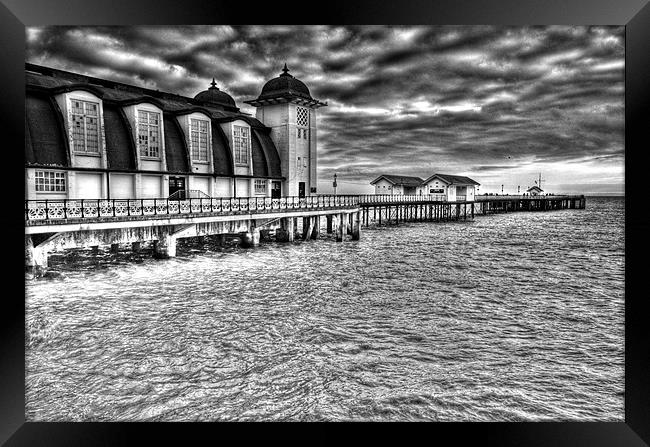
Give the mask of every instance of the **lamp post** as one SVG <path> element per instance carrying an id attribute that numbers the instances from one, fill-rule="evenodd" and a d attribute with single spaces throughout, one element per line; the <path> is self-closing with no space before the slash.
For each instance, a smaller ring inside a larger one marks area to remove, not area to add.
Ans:
<path id="1" fill-rule="evenodd" d="M 337 183 L 336 178 L 337 180 L 337 175 L 335 172 L 334 177 L 333 186 L 334 190 L 334 194 L 336 197 L 337 191 Z"/>

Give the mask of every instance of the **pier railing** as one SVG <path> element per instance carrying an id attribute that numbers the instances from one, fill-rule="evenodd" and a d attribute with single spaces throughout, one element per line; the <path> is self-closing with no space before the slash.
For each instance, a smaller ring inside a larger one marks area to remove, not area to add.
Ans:
<path id="1" fill-rule="evenodd" d="M 49 200 L 25 200 L 25 222 L 51 220 L 112 218 L 135 216 L 171 216 L 191 214 L 213 214 L 222 215 L 245 214 L 256 214 L 281 211 L 293 211 L 356 207 L 359 203 L 359 195 L 322 195 L 318 196 L 270 198 L 266 197 L 254 198 L 247 197 L 237 198 L 144 199 L 71 199 Z"/>
<path id="2" fill-rule="evenodd" d="M 574 199 L 585 198 L 581 195 L 551 195 L 553 194 L 535 196 L 527 195 L 500 195 L 496 194 L 490 195 L 476 195 L 472 198 L 465 195 L 457 195 L 455 200 L 448 200 L 445 194 L 402 195 L 398 194 L 381 194 L 371 195 L 359 195 L 360 205 L 369 205 L 381 203 L 383 204 L 388 203 L 392 204 L 409 203 L 409 204 L 422 202 L 426 203 L 437 202 L 451 203 L 466 202 L 500 201 L 523 200 L 553 200 Z"/>
<path id="3" fill-rule="evenodd" d="M 447 200 L 445 194 L 427 194 L 419 195 L 379 194 L 375 195 L 369 194 L 371 195 L 360 195 L 359 198 L 360 204 L 386 203 L 423 202 L 443 202 Z"/>

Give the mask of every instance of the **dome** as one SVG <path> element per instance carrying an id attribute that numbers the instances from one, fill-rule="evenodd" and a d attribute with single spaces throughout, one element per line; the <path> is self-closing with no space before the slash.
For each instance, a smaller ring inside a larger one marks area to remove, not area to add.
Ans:
<path id="1" fill-rule="evenodd" d="M 282 75 L 281 73 L 278 77 L 269 80 L 263 87 L 259 98 L 265 98 L 265 97 L 282 95 L 287 93 L 312 99 L 309 90 L 305 84 L 301 81 L 289 74 L 289 70 L 285 62 Z"/>
<path id="2" fill-rule="evenodd" d="M 197 94 L 194 98 L 196 100 L 207 103 L 214 104 L 230 108 L 237 108 L 234 100 L 231 96 L 226 93 L 219 90 L 216 86 L 214 77 L 211 85 L 208 89 Z"/>

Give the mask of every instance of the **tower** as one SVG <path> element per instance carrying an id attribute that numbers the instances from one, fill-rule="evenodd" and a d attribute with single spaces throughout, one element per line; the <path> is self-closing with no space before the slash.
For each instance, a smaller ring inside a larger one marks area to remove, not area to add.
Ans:
<path id="1" fill-rule="evenodd" d="M 256 107 L 256 118 L 271 129 L 271 137 L 277 148 L 280 156 L 282 168 L 282 174 L 285 179 L 282 186 L 282 196 L 305 196 L 317 193 L 317 134 L 316 109 L 328 105 L 313 98 L 305 84 L 290 74 L 285 63 L 282 74 L 270 80 L 264 85 L 258 98 L 244 102 Z"/>

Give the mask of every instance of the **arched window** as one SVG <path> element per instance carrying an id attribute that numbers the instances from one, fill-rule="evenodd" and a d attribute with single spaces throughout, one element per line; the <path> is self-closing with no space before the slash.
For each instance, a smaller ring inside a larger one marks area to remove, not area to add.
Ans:
<path id="1" fill-rule="evenodd" d="M 249 127 L 233 125 L 233 147 L 234 153 L 235 163 L 239 165 L 248 165 L 250 146 L 250 138 Z"/>
<path id="2" fill-rule="evenodd" d="M 99 103 L 77 99 L 71 99 L 72 141 L 74 153 L 90 153 L 99 154 Z"/>
<path id="3" fill-rule="evenodd" d="M 191 118 L 190 121 L 190 135 L 192 158 L 193 161 L 204 162 L 208 162 L 209 121 Z"/>
<path id="4" fill-rule="evenodd" d="M 141 157 L 159 159 L 161 155 L 161 146 L 160 113 L 139 109 L 137 110 L 138 124 L 137 128 L 138 146 Z"/>

